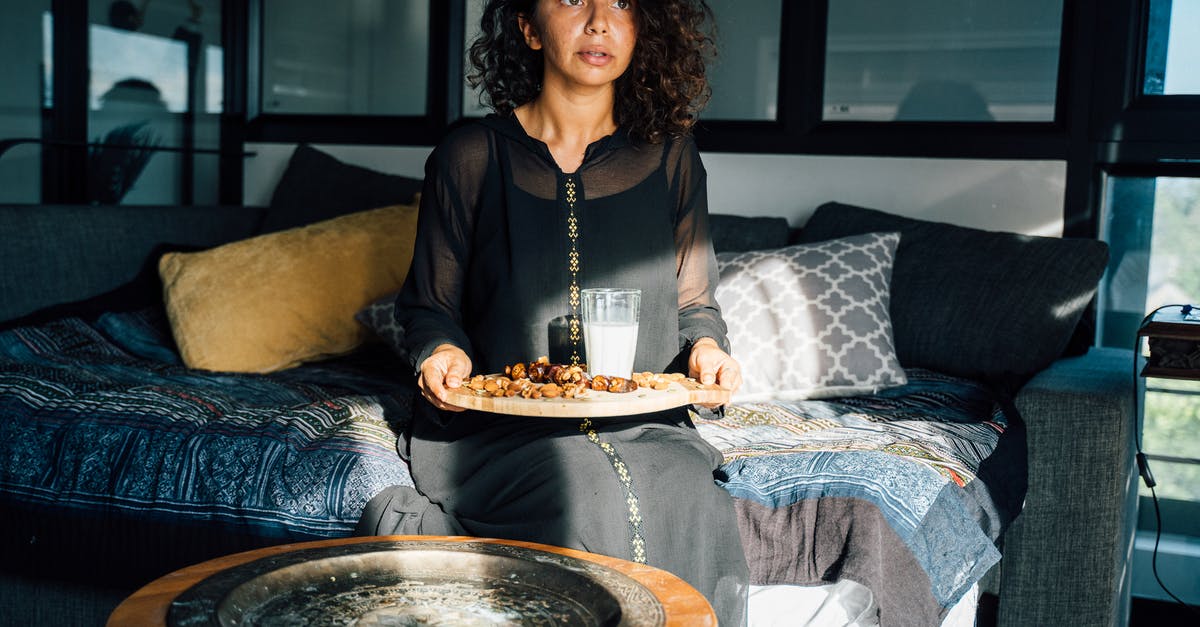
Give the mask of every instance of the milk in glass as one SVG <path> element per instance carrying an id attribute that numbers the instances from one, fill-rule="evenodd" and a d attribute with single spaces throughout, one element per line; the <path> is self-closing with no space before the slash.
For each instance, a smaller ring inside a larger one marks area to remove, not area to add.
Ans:
<path id="1" fill-rule="evenodd" d="M 584 335 L 589 374 L 599 374 L 629 378 L 631 376 L 635 357 L 638 326 L 637 322 L 632 324 L 615 322 L 592 322 L 584 324 Z"/>
<path id="2" fill-rule="evenodd" d="M 640 290 L 621 288 L 589 288 L 581 291 L 583 303 L 582 317 L 584 339 L 589 374 L 596 375 L 631 377 L 636 350 L 640 302 Z"/>

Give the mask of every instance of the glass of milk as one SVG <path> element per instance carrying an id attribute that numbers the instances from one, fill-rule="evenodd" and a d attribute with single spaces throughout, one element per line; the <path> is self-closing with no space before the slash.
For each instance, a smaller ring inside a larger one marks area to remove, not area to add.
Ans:
<path id="1" fill-rule="evenodd" d="M 588 372 L 593 375 L 599 374 L 629 378 L 632 373 L 637 340 L 641 290 L 622 288 L 589 288 L 582 290 L 582 319 Z"/>

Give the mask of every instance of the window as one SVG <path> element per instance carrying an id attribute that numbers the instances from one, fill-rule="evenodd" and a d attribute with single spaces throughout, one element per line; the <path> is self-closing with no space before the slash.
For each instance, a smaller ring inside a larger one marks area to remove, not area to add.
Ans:
<path id="1" fill-rule="evenodd" d="M 829 3 L 825 69 L 823 120 L 832 121 L 1054 121 L 1055 113 L 1059 52 L 1063 21 L 1063 2 L 1024 0 L 991 3 L 944 0 L 902 0 L 888 3 L 871 0 L 839 0 Z"/>
<path id="2" fill-rule="evenodd" d="M 322 0 L 262 0 L 262 12 L 260 96 L 262 113 L 425 116 L 427 104 L 430 8 L 428 0 L 352 0 L 341 2 Z"/>
<path id="3" fill-rule="evenodd" d="M 1197 67 L 1197 61 L 1200 57 L 1200 0 L 1150 0 L 1143 89 L 1142 93 L 1146 95 L 1169 95 L 1200 94 L 1200 71 Z"/>
<path id="4" fill-rule="evenodd" d="M 704 119 L 747 120 L 775 120 L 777 115 L 780 41 L 779 24 L 783 0 L 761 0 L 751 3 L 728 0 L 709 0 L 717 26 L 717 57 L 707 70 L 713 96 L 702 114 Z M 484 0 L 466 0 L 464 39 L 464 79 L 462 107 L 463 116 L 480 117 L 491 111 L 480 100 L 480 90 L 473 90 L 466 82 L 466 75 L 472 71 L 469 58 L 469 47 L 478 36 Z"/>
<path id="5" fill-rule="evenodd" d="M 474 71 L 469 55 L 470 47 L 480 33 L 480 22 L 484 4 L 484 0 L 466 0 L 464 39 L 463 74 L 463 90 L 462 113 L 464 117 L 483 117 L 492 110 L 485 103 L 485 99 L 481 99 L 482 87 L 478 89 L 472 89 L 466 81 L 468 75 Z"/>
<path id="6" fill-rule="evenodd" d="M 710 0 L 717 27 L 717 57 L 710 66 L 708 74 L 713 95 L 702 115 L 706 119 L 749 120 L 777 120 L 780 38 L 781 0 L 758 0 L 751 3 L 732 0 Z"/>
<path id="7" fill-rule="evenodd" d="M 1193 122 L 1200 114 L 1200 63 L 1200 0 L 1148 0 L 1139 4 L 1143 38 L 1130 44 L 1133 49 L 1141 46 L 1140 65 L 1127 68 L 1135 80 L 1134 93 L 1108 98 L 1127 105 L 1102 117 L 1101 134 L 1111 137 L 1113 147 L 1103 186 L 1102 235 L 1110 244 L 1110 265 L 1100 291 L 1098 328 L 1101 345 L 1129 347 L 1143 316 L 1163 304 L 1200 304 L 1200 264 L 1196 264 L 1196 242 L 1200 242 L 1200 129 Z M 1156 477 L 1164 532 L 1200 537 L 1200 382 L 1154 378 L 1145 379 L 1143 445 Z M 1143 503 L 1141 528 L 1154 530 L 1153 506 Z M 1143 498 L 1150 492 L 1142 486 Z"/>
<path id="8" fill-rule="evenodd" d="M 412 145 L 434 145 L 460 113 L 460 55 L 451 48 L 460 45 L 462 17 L 466 0 L 347 0 L 339 3 L 322 0 L 252 0 L 247 3 L 244 140 L 252 142 Z M 240 84 L 235 80 L 230 92 L 237 92 Z"/>
<path id="9" fill-rule="evenodd" d="M 0 90 L 0 140 L 35 139 L 42 137 L 42 107 L 49 108 L 52 104 L 47 85 L 52 68 L 43 64 L 45 52 L 52 47 L 51 28 L 47 18 L 51 0 L 41 0 L 33 2 L 7 2 L 0 5 L 0 77 L 4 77 L 4 88 Z M 40 199 L 41 150 L 36 144 L 17 144 L 0 154 L 0 203 L 34 203 Z"/>
<path id="10" fill-rule="evenodd" d="M 1104 345 L 1132 348 L 1138 325 L 1146 314 L 1162 305 L 1191 303 L 1200 304 L 1200 264 L 1195 264 L 1196 242 L 1200 242 L 1200 178 L 1155 176 L 1109 176 L 1104 196 L 1105 238 L 1109 241 L 1111 253 L 1109 270 L 1101 287 L 1100 335 Z M 1200 536 L 1200 382 L 1154 378 L 1147 378 L 1144 402 L 1143 448 L 1150 460 L 1158 485 L 1155 491 L 1173 515 L 1164 515 L 1164 531 Z M 1142 486 L 1143 496 L 1149 496 L 1149 490 Z"/>
<path id="11" fill-rule="evenodd" d="M 217 200 L 219 160 L 212 153 L 218 148 L 223 82 L 220 5 L 210 6 L 184 0 L 167 0 L 138 6 L 133 3 L 113 3 L 107 0 L 93 0 L 89 3 L 87 95 L 87 138 L 92 143 L 87 160 L 88 201 L 104 204 L 214 204 Z"/>

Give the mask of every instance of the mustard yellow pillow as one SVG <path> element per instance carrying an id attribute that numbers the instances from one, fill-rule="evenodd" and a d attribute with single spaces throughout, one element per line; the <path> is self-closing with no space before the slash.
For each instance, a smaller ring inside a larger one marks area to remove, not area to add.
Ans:
<path id="1" fill-rule="evenodd" d="M 305 226 L 242 240 L 197 253 L 168 253 L 158 261 L 166 308 L 174 337 L 186 366 L 215 371 L 264 373 L 289 368 L 304 362 L 351 352 L 368 337 L 369 331 L 355 319 L 355 313 L 374 300 L 401 287 L 411 263 L 416 228 L 417 206 L 398 205 L 350 214 Z"/>

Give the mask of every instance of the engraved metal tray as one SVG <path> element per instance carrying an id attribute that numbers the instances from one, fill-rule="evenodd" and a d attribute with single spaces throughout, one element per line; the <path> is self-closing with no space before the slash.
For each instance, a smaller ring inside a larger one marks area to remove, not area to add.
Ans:
<path id="1" fill-rule="evenodd" d="M 645 586 L 618 571 L 589 561 L 518 546 L 477 542 L 412 541 L 379 541 L 298 550 L 255 560 L 214 574 L 181 593 L 169 607 L 167 624 L 174 627 L 254 625 L 273 626 L 344 625 L 370 626 L 447 625 L 593 625 L 663 626 L 666 617 L 661 603 Z"/>

